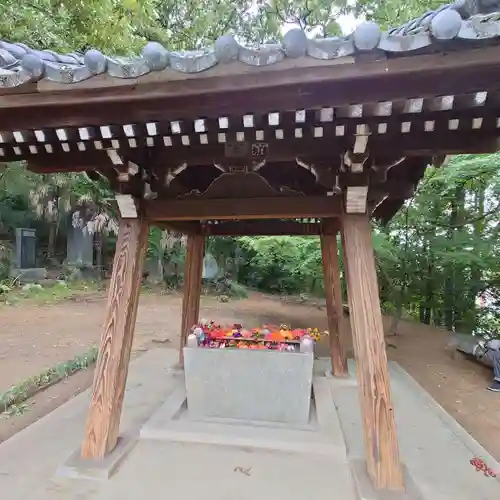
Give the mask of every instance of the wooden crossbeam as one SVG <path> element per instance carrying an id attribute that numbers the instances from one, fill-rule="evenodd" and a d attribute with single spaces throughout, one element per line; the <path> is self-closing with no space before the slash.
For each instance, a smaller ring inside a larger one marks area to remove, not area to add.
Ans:
<path id="1" fill-rule="evenodd" d="M 159 222 L 155 225 L 168 230 L 186 234 L 202 234 L 206 236 L 276 236 L 280 235 L 303 236 L 326 234 L 334 234 L 332 228 L 339 227 L 336 219 L 330 219 L 330 224 L 326 228 L 322 222 L 300 222 L 292 220 L 229 220 L 218 223 L 204 223 L 203 225 L 198 222 L 192 221 L 169 221 Z"/>
<path id="2" fill-rule="evenodd" d="M 322 227 L 320 223 L 307 223 L 291 221 L 261 220 L 259 221 L 229 221 L 218 224 L 214 224 L 204 225 L 202 229 L 205 235 L 218 236 L 262 236 L 285 235 L 319 235 Z"/>
<path id="3" fill-rule="evenodd" d="M 144 203 L 145 216 L 150 222 L 201 220 L 253 219 L 304 218 L 339 217 L 341 210 L 340 197 L 291 197 L 220 199 L 194 199 L 166 200 L 158 199 Z"/>

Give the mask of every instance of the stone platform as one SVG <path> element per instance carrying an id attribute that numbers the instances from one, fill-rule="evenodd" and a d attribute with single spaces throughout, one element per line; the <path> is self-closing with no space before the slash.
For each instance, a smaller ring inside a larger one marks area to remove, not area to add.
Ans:
<path id="1" fill-rule="evenodd" d="M 197 414 L 191 417 L 187 402 L 186 390 L 181 381 L 177 388 L 140 431 L 140 438 L 161 441 L 220 445 L 246 448 L 256 450 L 266 450 L 324 455 L 346 461 L 346 452 L 344 439 L 334 404 L 331 397 L 329 384 L 326 378 L 315 378 L 313 384 L 313 399 L 307 424 L 287 424 L 237 419 L 217 418 L 200 419 Z"/>
<path id="2" fill-rule="evenodd" d="M 363 434 L 360 425 L 359 403 L 356 385 L 320 377 L 319 390 L 329 390 L 333 403 L 325 406 L 336 411 L 328 420 L 332 428 L 322 434 L 330 437 L 332 451 L 325 454 L 319 446 L 308 451 L 256 447 L 257 425 L 249 442 L 222 446 L 215 440 L 210 444 L 183 440 L 140 438 L 140 433 L 178 389 L 181 378 L 168 370 L 177 360 L 176 350 L 154 349 L 139 357 L 131 364 L 121 428 L 123 434 L 135 439 L 135 447 L 131 448 L 109 480 L 74 479 L 59 474 L 81 443 L 87 409 L 90 399 L 89 391 L 73 399 L 39 421 L 0 445 L 0 488 L 2 500 L 112 500 L 136 500 L 140 498 L 181 498 L 187 500 L 216 500 L 233 498 L 236 491 L 239 500 L 303 500 L 310 497 L 326 497 L 335 500 L 377 500 L 372 492 L 364 488 L 362 480 Z M 390 372 L 402 458 L 411 481 L 422 500 L 498 500 L 500 496 L 500 483 L 475 471 L 468 461 L 474 456 L 482 456 L 494 470 L 500 470 L 500 466 L 397 365 L 391 363 Z M 298 443 L 304 434 L 321 435 L 321 427 L 312 420 L 307 429 L 274 429 L 274 437 L 287 430 L 291 439 Z M 217 422 L 226 429 L 234 424 Z M 323 420 L 316 409 L 316 421 Z M 392 495 L 384 498 L 403 498 Z M 191 425 L 185 418 L 183 425 Z"/>

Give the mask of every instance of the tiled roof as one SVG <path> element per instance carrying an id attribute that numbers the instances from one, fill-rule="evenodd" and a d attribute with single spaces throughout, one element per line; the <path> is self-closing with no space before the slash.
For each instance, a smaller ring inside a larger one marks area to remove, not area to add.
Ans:
<path id="1" fill-rule="evenodd" d="M 77 83 L 102 74 L 121 79 L 136 78 L 154 71 L 171 70 L 186 73 L 200 73 L 217 65 L 236 61 L 251 66 L 266 66 L 278 64 L 286 58 L 308 57 L 320 60 L 327 60 L 364 53 L 383 52 L 389 57 L 406 56 L 444 50 L 458 50 L 469 47 L 474 48 L 483 44 L 491 45 L 500 41 L 500 3 L 496 0 L 459 0 L 432 11 L 397 28 L 385 32 L 374 22 L 363 22 L 349 36 L 309 39 L 301 29 L 293 29 L 286 33 L 281 44 L 263 45 L 255 49 L 242 46 L 230 35 L 224 35 L 217 39 L 213 47 L 201 51 L 171 52 L 156 41 L 148 43 L 140 55 L 128 58 L 108 56 L 93 48 L 84 54 L 72 53 L 63 55 L 47 50 L 35 50 L 23 44 L 0 41 L 0 88 L 9 88 L 44 79 L 61 84 Z"/>

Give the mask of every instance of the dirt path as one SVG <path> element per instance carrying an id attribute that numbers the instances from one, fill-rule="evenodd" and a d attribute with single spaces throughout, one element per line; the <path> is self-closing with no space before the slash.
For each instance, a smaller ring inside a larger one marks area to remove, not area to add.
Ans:
<path id="1" fill-rule="evenodd" d="M 389 338 L 388 356 L 400 364 L 498 460 L 500 460 L 500 396 L 484 389 L 491 377 L 490 370 L 470 361 L 454 361 L 445 348 L 448 336 L 443 332 L 417 324 L 401 323 L 398 336 Z M 104 297 L 89 301 L 70 301 L 51 306 L 40 306 L 29 304 L 0 308 L 0 391 L 59 362 L 67 361 L 99 340 L 106 302 Z M 315 326 L 326 329 L 325 311 L 314 306 L 290 304 L 259 294 L 252 294 L 248 299 L 221 303 L 212 298 L 202 299 L 201 317 L 217 320 L 222 323 L 237 322 L 252 326 L 264 323 L 289 323 L 298 327 Z M 142 295 L 140 303 L 134 346 L 136 351 L 146 348 L 156 342 L 173 347 L 177 345 L 181 310 L 181 295 Z M 83 372 L 35 397 L 28 411 L 22 415 L 0 421 L 0 441 L 47 413 L 80 391 L 88 387 L 92 379 L 91 372 Z"/>

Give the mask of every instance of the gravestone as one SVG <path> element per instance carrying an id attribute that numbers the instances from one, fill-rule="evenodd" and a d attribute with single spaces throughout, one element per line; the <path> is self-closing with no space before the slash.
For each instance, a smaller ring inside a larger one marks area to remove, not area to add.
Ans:
<path id="1" fill-rule="evenodd" d="M 19 269 L 28 269 L 36 267 L 36 232 L 34 229 L 20 228 L 16 228 L 16 267 Z"/>
<path id="2" fill-rule="evenodd" d="M 11 273 L 11 277 L 17 277 L 20 282 L 35 282 L 44 280 L 47 276 L 47 272 L 45 268 L 37 268 L 36 265 L 37 244 L 36 237 L 36 232 L 34 229 L 22 228 L 16 228 L 16 248 L 15 267 Z"/>
<path id="3" fill-rule="evenodd" d="M 82 267 L 84 268 L 93 266 L 93 234 L 89 233 L 85 228 L 70 226 L 68 227 L 67 240 L 67 264 L 71 266 Z"/>
<path id="4" fill-rule="evenodd" d="M 202 278 L 210 280 L 217 277 L 219 271 L 217 262 L 214 256 L 207 254 L 203 260 L 203 265 Z"/>

